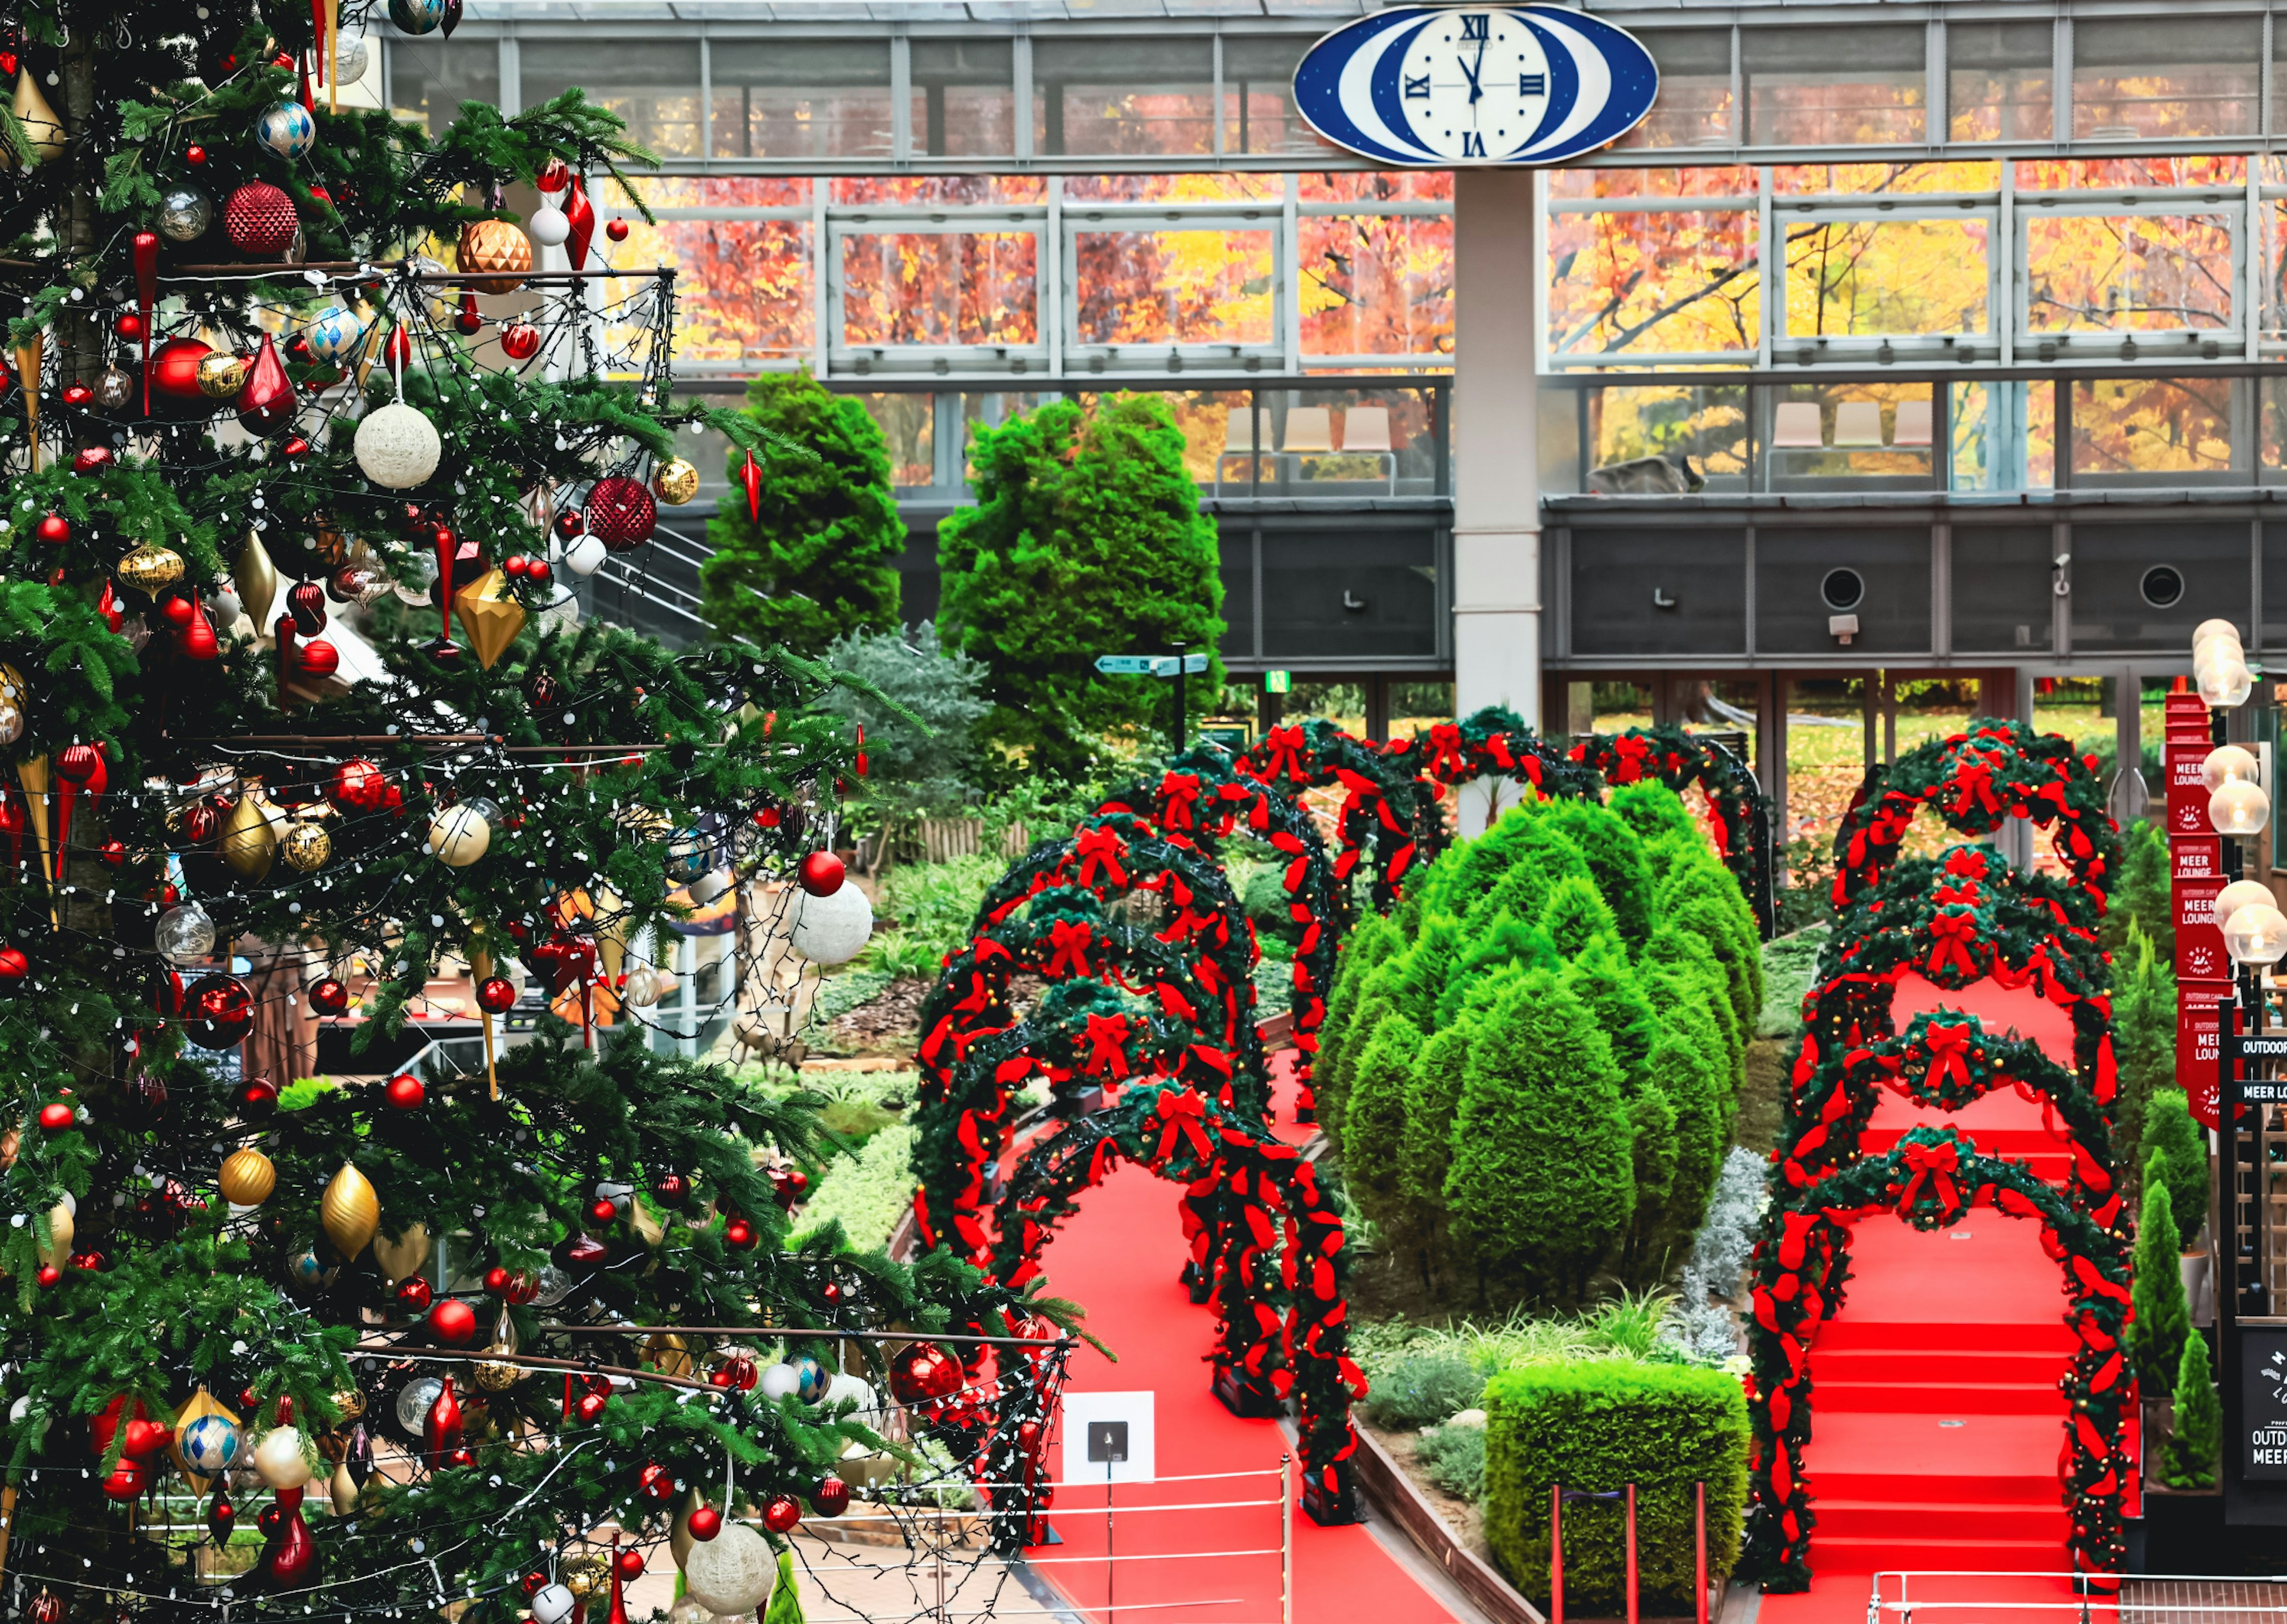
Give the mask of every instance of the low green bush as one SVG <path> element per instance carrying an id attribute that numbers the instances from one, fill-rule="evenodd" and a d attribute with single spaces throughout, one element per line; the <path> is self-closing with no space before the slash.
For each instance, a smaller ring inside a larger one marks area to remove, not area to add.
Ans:
<path id="1" fill-rule="evenodd" d="M 1476 1501 L 1483 1497 L 1485 1478 L 1486 1432 L 1483 1426 L 1444 1425 L 1424 1435 L 1416 1445 L 1416 1457 L 1425 1477 L 1437 1486 L 1468 1501 Z"/>
<path id="2" fill-rule="evenodd" d="M 1432 1351 L 1399 1358 L 1374 1379 L 1365 1407 L 1369 1420 L 1390 1430 L 1412 1430 L 1444 1422 L 1456 1414 L 1476 1406 L 1484 1388 L 1485 1375 L 1468 1359 L 1450 1351 Z"/>
<path id="3" fill-rule="evenodd" d="M 1636 1485 L 1641 1603 L 1646 1616 L 1693 1612 L 1695 1483 L 1706 1483 L 1709 1577 L 1719 1581 L 1737 1562 L 1746 1501 L 1750 1432 L 1743 1389 L 1735 1375 L 1693 1367 L 1610 1359 L 1514 1367 L 1488 1383 L 1484 1515 L 1485 1536 L 1500 1567 L 1528 1597 L 1548 1596 L 1551 1486 L 1604 1493 Z M 1619 1501 L 1571 1501 L 1566 1509 L 1563 1549 L 1567 1608 L 1585 1616 L 1618 1614 L 1625 1601 L 1625 1537 Z"/>
<path id="4" fill-rule="evenodd" d="M 882 1248 L 913 1200 L 914 1181 L 911 1161 L 914 1129 L 901 1121 L 877 1130 L 854 1156 L 834 1156 L 794 1217 L 796 1232 L 808 1235 L 838 1221 L 851 1244 L 862 1251 Z"/>

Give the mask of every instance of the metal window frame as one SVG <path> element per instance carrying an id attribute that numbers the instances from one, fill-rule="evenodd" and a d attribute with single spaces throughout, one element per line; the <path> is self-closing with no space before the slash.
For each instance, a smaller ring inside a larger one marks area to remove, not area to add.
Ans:
<path id="1" fill-rule="evenodd" d="M 820 334 L 829 374 L 851 377 L 922 373 L 942 376 L 983 373 L 1028 376 L 1034 363 L 1046 367 L 1051 351 L 1045 331 L 1054 311 L 1044 307 L 1052 294 L 1044 294 L 1044 244 L 1049 221 L 1040 205 L 965 205 L 932 208 L 920 215 L 868 206 L 827 208 L 824 223 L 826 275 Z M 845 289 L 841 272 L 843 243 L 854 237 L 1029 235 L 1034 239 L 1034 340 L 1028 344 L 990 345 L 954 344 L 927 345 L 854 344 L 846 339 Z"/>
<path id="2" fill-rule="evenodd" d="M 1172 209 L 1161 204 L 1066 203 L 1060 213 L 1064 267 L 1058 288 L 1064 368 L 1084 368 L 1088 376 L 1112 376 L 1124 373 L 1225 369 L 1290 371 L 1300 344 L 1292 286 L 1298 246 L 1289 202 L 1273 209 L 1234 210 L 1225 203 L 1212 209 Z M 1201 233 L 1269 236 L 1272 269 L 1270 337 L 1256 342 L 1185 341 L 1113 345 L 1082 339 L 1079 332 L 1078 240 L 1082 234 Z"/>

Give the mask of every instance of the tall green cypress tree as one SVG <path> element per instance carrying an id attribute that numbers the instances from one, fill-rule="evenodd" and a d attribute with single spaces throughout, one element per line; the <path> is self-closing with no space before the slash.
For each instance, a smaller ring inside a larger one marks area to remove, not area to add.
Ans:
<path id="1" fill-rule="evenodd" d="M 969 454 L 977 500 L 939 525 L 940 623 L 948 643 L 991 669 L 986 694 L 995 705 L 979 728 L 1011 774 L 1028 769 L 1066 780 L 1080 778 L 1119 734 L 1165 738 L 1173 707 L 1172 683 L 1098 674 L 1093 663 L 1101 654 L 1164 654 L 1177 640 L 1208 658 L 1208 672 L 1191 687 L 1195 707 L 1223 680 L 1218 648 L 1224 632 L 1217 531 L 1184 464 L 1184 437 L 1161 396 L 1106 397 L 1090 411 L 1060 400 L 977 434 Z"/>
<path id="2" fill-rule="evenodd" d="M 766 429 L 815 449 L 818 460 L 779 458 L 760 486 L 759 522 L 751 517 L 739 474 L 745 455 L 733 449 L 728 464 L 732 486 L 707 525 L 711 556 L 700 567 L 704 614 L 717 635 L 784 645 L 805 655 L 820 655 L 836 637 L 855 630 L 889 630 L 898 627 L 899 579 L 895 566 L 907 535 L 895 503 L 889 458 L 882 431 L 858 399 L 833 394 L 804 371 L 757 376 L 748 386 L 745 412 Z"/>
<path id="3" fill-rule="evenodd" d="M 2191 1335 L 2183 1345 L 2175 1382 L 2174 1429 L 2164 1448 L 2162 1479 L 2170 1488 L 2197 1490 L 2214 1486 L 2220 1451 L 2222 1420 L 2219 1398 L 2212 1382 L 2209 1352 L 2204 1339 Z"/>
<path id="4" fill-rule="evenodd" d="M 2156 822 L 2136 820 L 2123 828 L 2124 852 L 2120 875 L 2113 889 L 2101 934 L 2102 944 L 2117 956 L 2125 944 L 2131 922 L 2152 940 L 2160 956 L 2172 966 L 2174 959 L 2174 929 L 2172 871 L 2167 837 Z"/>
<path id="5" fill-rule="evenodd" d="M 1569 800 L 1552 804 L 1549 819 L 1577 847 L 1587 863 L 1601 894 L 1613 913 L 1621 939 L 1634 947 L 1648 939 L 1655 923 L 1654 875 L 1640 839 L 1627 822 L 1602 805 L 1590 802 Z"/>
<path id="6" fill-rule="evenodd" d="M 1675 1165 L 1665 1214 L 1670 1232 L 1680 1239 L 1696 1232 L 1719 1176 L 1730 1135 L 1733 1100 L 1720 1053 L 1677 1029 L 1663 1030 L 1653 1048 L 1648 1067 L 1650 1075 L 1670 1100 L 1674 1113 Z"/>
<path id="7" fill-rule="evenodd" d="M 1465 919 L 1474 927 L 1504 909 L 1521 921 L 1539 920 L 1555 885 L 1572 877 L 1594 884 L 1594 875 L 1586 860 L 1572 844 L 1553 829 L 1528 824 L 1525 834 L 1511 846 L 1517 860 L 1492 875 L 1490 883 L 1472 896 L 1458 886 L 1447 893 L 1451 906 L 1463 907 Z"/>
<path id="8" fill-rule="evenodd" d="M 2174 1220 L 2180 1236 L 2196 1235 L 2207 1220 L 2210 1188 L 2209 1161 L 2204 1132 L 2190 1114 L 2187 1096 L 2181 1089 L 2165 1088 L 2154 1089 L 2146 1110 L 2142 1145 L 2146 1153 L 2148 1175 L 2154 1158 L 2159 1158 L 2164 1168 Z"/>
<path id="9" fill-rule="evenodd" d="M 2180 1270 L 2180 1240 L 2171 1207 L 2164 1158 L 2156 1153 L 2146 1172 L 2141 1224 L 2135 1247 L 2132 1319 L 2126 1336 L 2139 1378 L 2153 1392 L 2164 1392 L 2172 1382 L 2180 1359 L 2182 1341 L 2192 1333 Z"/>
<path id="10" fill-rule="evenodd" d="M 2121 948 L 2115 954 L 2114 1040 L 2118 1081 L 2114 1133 L 2115 1163 L 2125 1169 L 2140 1170 L 2144 1163 L 2143 1140 L 2146 1113 L 2155 1090 L 2174 1084 L 2178 1010 L 2172 965 L 2162 960 L 2151 938 L 2132 915 L 2128 921 Z"/>
<path id="11" fill-rule="evenodd" d="M 1618 1067 L 1589 1011 L 1547 971 L 1523 972 L 1482 1023 L 1465 1065 L 1446 1189 L 1452 1232 L 1483 1273 L 1579 1301 L 1594 1271 L 1626 1232 L 1634 1208 L 1631 1137 Z"/>
<path id="12" fill-rule="evenodd" d="M 1560 954 L 1569 959 L 1585 951 L 1597 937 L 1616 937 L 1618 929 L 1614 915 L 1592 880 L 1567 877 L 1552 889 L 1538 922 L 1551 938 Z"/>
<path id="13" fill-rule="evenodd" d="M 1357 1056 L 1343 1110 L 1342 1163 L 1347 1186 L 1371 1218 L 1384 1224 L 1402 1218 L 1400 1157 L 1408 1132 L 1408 1097 L 1416 1056 L 1423 1044 L 1421 1032 L 1402 1014 L 1391 1013 L 1378 1023 Z"/>
<path id="14" fill-rule="evenodd" d="M 1599 934 L 1584 946 L 1563 970 L 1563 984 L 1588 1008 L 1609 1042 L 1630 1094 L 1641 1091 L 1650 1083 L 1647 1066 L 1658 1030 L 1656 1012 L 1617 938 Z"/>

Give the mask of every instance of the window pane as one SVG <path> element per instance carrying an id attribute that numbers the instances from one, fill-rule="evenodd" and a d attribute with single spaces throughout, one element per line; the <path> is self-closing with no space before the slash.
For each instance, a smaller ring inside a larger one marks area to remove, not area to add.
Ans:
<path id="1" fill-rule="evenodd" d="M 1745 490 L 1748 463 L 1746 392 L 1743 385 L 1676 385 L 1605 387 L 1589 392 L 1590 490 L 1606 495 L 1655 494 L 1688 484 L 1690 472 L 1699 473 L 1715 489 Z"/>
<path id="2" fill-rule="evenodd" d="M 2245 135 L 2256 131 L 2259 102 L 2260 18 L 2172 15 L 2161 27 L 2153 19 L 2082 19 L 2074 25 L 2073 131 L 2076 139 L 2121 139 Z"/>
<path id="3" fill-rule="evenodd" d="M 947 176 L 842 177 L 830 181 L 830 198 L 835 204 L 939 204 L 1038 203 L 1046 201 L 1046 180 L 1039 176 Z"/>
<path id="4" fill-rule="evenodd" d="M 1283 206 L 1284 177 L 1274 174 L 1211 171 L 1199 173 L 1088 175 L 1065 177 L 1063 193 L 1067 202 L 1238 202 L 1259 203 L 1274 210 Z"/>
<path id="5" fill-rule="evenodd" d="M 809 353 L 813 345 L 814 281 L 811 224 L 805 221 L 665 219 L 654 227 L 631 218 L 629 238 L 621 254 L 627 263 L 676 267 L 677 355 L 679 360 L 716 363 L 788 359 Z"/>
<path id="6" fill-rule="evenodd" d="M 1853 163 L 1774 165 L 1771 170 L 1775 194 L 1877 194 L 1893 195 L 1997 192 L 1999 186 L 1999 160 L 1964 160 L 1946 162 L 1897 163 Z"/>
<path id="7" fill-rule="evenodd" d="M 2029 327 L 2035 331 L 2150 331 L 2228 328 L 2232 321 L 2233 268 L 2228 217 L 2216 215 L 2035 217 L 2027 222 Z"/>
<path id="8" fill-rule="evenodd" d="M 882 393 L 856 396 L 883 432 L 895 486 L 905 487 L 928 487 L 934 483 L 935 422 L 934 397 L 926 393 Z"/>
<path id="9" fill-rule="evenodd" d="M 710 68 L 714 110 L 714 154 L 773 158 L 885 156 L 892 151 L 890 48 L 887 41 L 720 40 L 712 45 Z"/>
<path id="10" fill-rule="evenodd" d="M 1659 69 L 1658 96 L 1649 116 L 1618 142 L 1621 147 L 1649 147 L 1726 146 L 1737 141 L 1737 110 L 1733 103 L 1730 35 L 1729 29 L 1648 29 L 1640 36 Z"/>
<path id="11" fill-rule="evenodd" d="M 392 37 L 386 44 L 392 108 L 399 116 L 424 125 L 432 136 L 440 133 L 455 118 L 463 101 L 474 100 L 497 106 L 500 99 L 497 51 L 467 44 L 448 50 L 444 43 Z"/>
<path id="12" fill-rule="evenodd" d="M 1302 347 L 1308 355 L 1410 356 L 1451 353 L 1452 338 L 1452 220 L 1451 217 L 1306 217 L 1299 221 Z"/>
<path id="13" fill-rule="evenodd" d="M 1759 300 L 1755 215 L 1745 210 L 1552 216 L 1547 222 L 1551 272 L 1549 345 L 1554 353 L 1691 353 L 1753 350 L 1757 342 Z"/>
<path id="14" fill-rule="evenodd" d="M 853 234 L 842 241 L 843 343 L 855 345 L 1032 345 L 1038 339 L 1035 280 L 1036 237 L 1031 233 Z"/>
<path id="15" fill-rule="evenodd" d="M 2073 385 L 2072 470 L 2076 480 L 2092 477 L 2100 484 L 2107 475 L 2163 473 L 2228 473 L 2234 465 L 2231 409 L 2232 379 L 2114 378 L 2077 381 Z"/>
<path id="16" fill-rule="evenodd" d="M 2186 187 L 2206 186 L 2237 187 L 2244 183 L 2247 159 L 2236 154 L 2177 156 L 2145 156 L 2093 159 L 2021 159 L 2016 165 L 2016 187 L 2019 192 L 2158 186 Z"/>
<path id="17" fill-rule="evenodd" d="M 1837 31 L 1810 28 L 1748 29 L 1742 34 L 1742 55 L 1750 108 L 1750 142 L 1754 145 L 1834 146 L 1919 142 L 1925 139 L 1925 32 L 1921 28 L 1874 26 Z"/>
<path id="18" fill-rule="evenodd" d="M 1273 233 L 1205 231 L 1075 233 L 1076 336 L 1084 344 L 1264 344 L 1273 338 Z"/>
<path id="19" fill-rule="evenodd" d="M 574 83 L 586 88 L 589 99 L 627 120 L 629 139 L 664 156 L 698 156 L 700 153 L 700 61 L 698 45 L 639 39 L 526 39 L 520 48 L 522 106 L 534 108 Z"/>
<path id="20" fill-rule="evenodd" d="M 1304 202 L 1375 202 L 1395 201 L 1441 201 L 1450 203 L 1452 198 L 1452 171 L 1371 170 L 1304 173 L 1300 179 L 1300 199 Z M 1555 176 L 1587 171 L 1557 171 Z"/>
<path id="21" fill-rule="evenodd" d="M 637 176 L 633 178 L 637 190 L 653 209 L 735 209 L 806 206 L 811 202 L 812 183 L 809 178 L 750 176 Z"/>
<path id="22" fill-rule="evenodd" d="M 1007 40 L 914 38 L 910 46 L 910 66 L 914 91 L 912 126 L 916 148 L 931 155 L 970 156 L 1011 154 L 1015 150 L 1015 122 L 1013 45 Z"/>
<path id="23" fill-rule="evenodd" d="M 1844 480 L 1860 488 L 1927 488 L 1931 483 L 1935 421 L 1933 387 L 1927 384 L 1798 384 L 1772 391 L 1767 453 L 1770 464 L 1770 489 L 1821 488 Z"/>
<path id="24" fill-rule="evenodd" d="M 1035 150 L 1049 156 L 1068 154 L 1184 154 L 1212 153 L 1215 116 L 1212 41 L 1131 39 L 1037 40 L 1033 48 Z"/>
<path id="25" fill-rule="evenodd" d="M 1301 117 L 1293 101 L 1292 83 L 1294 69 L 1311 40 L 1303 36 L 1225 37 L 1223 51 L 1223 116 L 1225 151 L 1233 154 L 1270 154 L 1332 150 Z"/>
<path id="26" fill-rule="evenodd" d="M 1787 334 L 1839 337 L 1934 334 L 1982 334 L 1988 330 L 1987 222 L 1981 218 L 1879 221 L 1830 221 L 1787 228 Z"/>
<path id="27" fill-rule="evenodd" d="M 1598 198 L 1719 196 L 1753 198 L 1757 190 L 1756 169 L 1743 165 L 1711 165 L 1683 168 L 1623 168 L 1584 167 L 1560 169 L 1548 173 L 1549 197 L 1553 200 Z"/>
<path id="28" fill-rule="evenodd" d="M 2016 22 L 1952 21 L 1946 28 L 1950 139 L 1956 141 L 2049 140 L 2054 133 L 2054 25 L 2048 21 Z"/>

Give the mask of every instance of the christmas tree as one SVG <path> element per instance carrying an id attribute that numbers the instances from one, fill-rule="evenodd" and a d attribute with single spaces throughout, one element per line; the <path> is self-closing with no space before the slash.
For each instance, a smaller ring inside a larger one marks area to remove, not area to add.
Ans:
<path id="1" fill-rule="evenodd" d="M 605 265 L 594 194 L 642 156 L 577 90 L 513 117 L 473 103 L 439 136 L 336 99 L 365 54 L 356 0 L 23 0 L 0 8 L 0 67 L 15 92 L 0 143 L 12 361 L 0 401 L 0 1043 L 6 1270 L 0 1574 L 31 1618 L 434 1616 L 563 1624 L 583 1608 L 623 1620 L 622 1583 L 661 1545 L 685 1565 L 690 1607 L 751 1612 L 772 1591 L 773 1544 L 868 1484 L 928 1470 L 1029 1481 L 1064 1346 L 1037 1305 L 939 1257 L 908 1269 L 790 1229 L 817 1141 L 814 1101 L 647 1049 L 639 1028 L 661 978 L 637 955 L 707 896 L 743 898 L 743 936 L 827 961 L 856 952 L 869 915 L 829 852 L 837 791 L 865 765 L 848 723 L 811 707 L 835 678 L 792 655 L 725 645 L 680 654 L 580 617 L 566 581 L 621 553 L 637 569 L 657 510 L 696 490 L 674 436 L 704 423 L 747 453 L 750 488 L 805 453 L 737 416 L 677 402 L 669 370 L 672 276 Z M 435 1002 L 440 978 L 462 990 L 486 1028 L 524 1001 L 538 1029 L 469 1075 L 305 1081 L 318 1020 L 380 1043 Z M 457 18 L 458 0 L 392 0 L 395 27 L 429 33 Z M 993 1501 L 1002 1544 L 1022 1533 L 1024 1504 Z M 499 203 L 526 184 L 544 201 L 522 222 Z"/>

